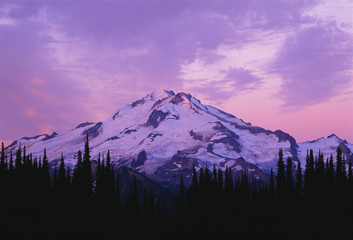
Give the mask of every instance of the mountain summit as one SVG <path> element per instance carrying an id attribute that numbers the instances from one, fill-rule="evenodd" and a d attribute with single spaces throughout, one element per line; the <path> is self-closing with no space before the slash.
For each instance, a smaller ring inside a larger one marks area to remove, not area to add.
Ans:
<path id="1" fill-rule="evenodd" d="M 127 166 L 163 184 L 170 185 L 178 183 L 182 174 L 188 184 L 191 179 L 191 173 L 194 165 L 197 170 L 203 167 L 230 168 L 237 175 L 244 171 L 259 178 L 266 179 L 271 169 L 276 170 L 279 149 L 283 148 L 284 158 L 291 157 L 295 164 L 300 160 L 305 167 L 306 150 L 313 148 L 329 155 L 340 145 L 344 145 L 346 157 L 352 157 L 353 145 L 334 136 L 298 144 L 292 136 L 280 130 L 272 131 L 259 127 L 253 126 L 234 116 L 211 106 L 204 105 L 197 99 L 191 95 L 183 92 L 175 93 L 173 91 L 159 90 L 131 103 L 120 109 L 105 121 L 94 123 L 86 122 L 63 134 L 41 135 L 19 139 L 6 148 L 7 153 L 21 146 L 26 146 L 28 152 L 32 153 L 34 157 L 42 155 L 45 147 L 52 167 L 59 161 L 62 152 L 68 167 L 73 168 L 76 162 L 77 151 L 83 148 L 85 138 L 88 133 L 90 142 L 92 159 L 96 160 L 99 153 L 105 154 L 110 150 L 113 165 L 117 168 L 121 166 Z"/>

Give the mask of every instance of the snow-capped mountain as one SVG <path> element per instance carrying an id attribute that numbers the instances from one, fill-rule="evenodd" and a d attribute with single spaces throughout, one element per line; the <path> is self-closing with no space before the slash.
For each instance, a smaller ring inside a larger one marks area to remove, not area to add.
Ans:
<path id="1" fill-rule="evenodd" d="M 302 165 L 303 166 L 304 166 L 307 153 L 307 149 L 308 150 L 312 149 L 315 156 L 319 154 L 319 152 L 324 153 L 325 158 L 329 158 L 332 153 L 333 156 L 335 160 L 337 148 L 340 147 L 344 156 L 347 161 L 352 161 L 353 159 L 353 144 L 348 143 L 346 140 L 343 140 L 338 137 L 334 134 L 329 135 L 331 136 L 325 137 L 327 138 L 322 137 L 316 140 L 304 142 L 298 144 L 299 146 L 298 156 L 301 161 Z"/>
<path id="2" fill-rule="evenodd" d="M 63 152 L 66 164 L 72 169 L 76 162 L 77 150 L 83 149 L 85 137 L 89 136 L 92 160 L 96 160 L 99 153 L 105 154 L 110 150 L 113 164 L 117 167 L 122 166 L 127 166 L 159 182 L 166 183 L 178 183 L 182 174 L 186 182 L 190 180 L 193 164 L 197 169 L 207 166 L 211 169 L 214 165 L 219 169 L 231 168 L 235 174 L 245 171 L 261 178 L 267 178 L 271 168 L 276 169 L 279 148 L 283 149 L 284 157 L 291 157 L 296 163 L 299 159 L 304 167 L 307 149 L 321 150 L 325 154 L 332 154 L 338 146 L 345 147 L 344 154 L 350 157 L 353 151 L 353 145 L 334 136 L 297 144 L 294 138 L 281 130 L 273 131 L 254 126 L 239 119 L 214 107 L 204 105 L 191 95 L 182 92 L 176 94 L 172 91 L 156 91 L 143 98 L 123 107 L 106 120 L 98 123 L 82 123 L 75 128 L 62 134 L 41 135 L 19 139 L 6 148 L 7 154 L 21 146 L 26 146 L 27 152 L 32 153 L 34 157 L 42 155 L 45 147 L 51 164 L 55 165 Z"/>

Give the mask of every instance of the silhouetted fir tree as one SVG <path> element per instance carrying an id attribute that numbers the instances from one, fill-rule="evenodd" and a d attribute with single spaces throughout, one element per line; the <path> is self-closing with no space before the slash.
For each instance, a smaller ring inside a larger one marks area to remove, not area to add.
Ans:
<path id="1" fill-rule="evenodd" d="M 9 169 L 9 174 L 13 174 L 14 170 L 13 158 L 13 154 L 11 150 L 10 154 Z"/>
<path id="2" fill-rule="evenodd" d="M 57 164 L 55 164 L 54 172 L 53 177 L 53 184 L 52 188 L 55 190 L 57 190 L 58 184 L 58 177 Z"/>
<path id="3" fill-rule="evenodd" d="M 2 202 L 1 195 L 5 193 L 4 192 L 3 190 L 6 179 L 6 171 L 7 169 L 5 161 L 5 155 L 4 144 L 2 141 L 1 152 L 0 169 L 0 206 Z"/>
<path id="4" fill-rule="evenodd" d="M 75 186 L 80 184 L 79 183 L 79 182 L 81 178 L 83 163 L 82 156 L 82 152 L 79 150 L 77 154 L 77 161 L 74 169 L 73 178 L 73 183 Z"/>
<path id="5" fill-rule="evenodd" d="M 26 165 L 26 156 L 27 158 L 26 150 L 26 146 L 24 146 L 23 149 L 23 153 L 22 162 L 23 160 L 22 165 Z"/>
<path id="6" fill-rule="evenodd" d="M 204 183 L 204 169 L 201 167 L 199 171 L 199 182 L 198 180 L 199 183 L 200 188 Z"/>
<path id="7" fill-rule="evenodd" d="M 270 201 L 273 202 L 275 197 L 275 188 L 274 175 L 272 167 L 270 173 L 269 189 L 270 197 Z"/>
<path id="8" fill-rule="evenodd" d="M 76 164 L 74 168 L 72 183 L 72 186 L 73 200 L 76 207 L 81 207 L 83 202 L 86 206 L 87 204 L 87 199 L 83 200 L 85 194 L 83 184 L 84 186 L 83 169 L 83 163 L 82 152 L 79 150 L 77 154 L 77 160 Z"/>
<path id="9" fill-rule="evenodd" d="M 317 159 L 315 171 L 316 173 L 316 180 L 319 184 L 323 183 L 325 176 L 325 166 L 323 152 L 322 154 L 320 150 L 319 153 L 319 155 Z"/>
<path id="10" fill-rule="evenodd" d="M 69 167 L 68 166 L 66 173 L 67 173 L 66 176 L 66 185 L 69 189 L 70 191 L 70 186 L 72 182 L 71 181 L 71 171 Z"/>
<path id="11" fill-rule="evenodd" d="M 308 197 L 309 200 L 310 198 L 313 193 L 314 184 L 315 176 L 314 165 L 314 161 L 313 150 L 310 150 L 310 156 L 308 152 L 307 153 L 306 162 L 304 176 L 304 195 Z"/>
<path id="12" fill-rule="evenodd" d="M 229 195 L 230 198 L 232 191 L 233 193 L 233 179 L 232 175 L 231 168 L 226 167 L 225 174 L 225 185 L 224 187 L 225 193 Z"/>
<path id="13" fill-rule="evenodd" d="M 181 176 L 180 183 L 180 185 L 176 203 L 175 214 L 175 218 L 177 227 L 182 228 L 183 228 L 183 224 L 185 207 L 184 205 L 185 203 L 185 190 L 184 185 L 183 176 Z"/>
<path id="14" fill-rule="evenodd" d="M 342 152 L 341 148 L 338 147 L 337 149 L 336 166 L 336 179 L 337 185 L 341 191 L 342 190 L 346 187 L 346 178 L 345 163 L 342 157 Z"/>
<path id="15" fill-rule="evenodd" d="M 0 167 L 0 171 L 2 174 L 5 169 L 6 164 L 5 163 L 5 155 L 4 144 L 2 141 L 1 154 Z"/>
<path id="16" fill-rule="evenodd" d="M 193 169 L 192 180 L 191 188 L 197 188 L 198 186 L 197 174 L 196 170 L 195 165 L 193 165 Z"/>
<path id="17" fill-rule="evenodd" d="M 211 173 L 207 165 L 206 163 L 206 165 L 204 179 L 204 181 L 205 185 L 209 187 L 211 185 L 212 179 Z"/>
<path id="18" fill-rule="evenodd" d="M 214 163 L 213 168 L 213 175 L 212 180 L 214 188 L 215 187 L 217 187 L 217 179 L 218 181 L 217 174 L 216 166 Z"/>
<path id="19" fill-rule="evenodd" d="M 121 198 L 120 181 L 120 177 L 118 173 L 117 172 L 116 177 L 115 190 L 116 204 L 117 214 L 121 215 Z"/>
<path id="20" fill-rule="evenodd" d="M 241 179 L 239 185 L 241 195 L 243 199 L 243 200 L 247 202 L 249 199 L 250 190 L 249 181 L 249 177 L 247 173 L 243 170 L 241 175 Z"/>
<path id="21" fill-rule="evenodd" d="M 38 173 L 38 170 L 37 172 L 38 168 L 38 164 L 37 157 L 36 157 L 33 162 L 33 167 L 36 173 Z"/>
<path id="22" fill-rule="evenodd" d="M 9 167 L 8 155 L 5 155 L 5 164 L 4 169 L 5 167 L 4 171 L 5 169 L 6 173 L 8 173 Z"/>
<path id="23" fill-rule="evenodd" d="M 84 152 L 82 164 L 82 172 L 80 177 L 82 178 L 82 185 L 81 187 L 83 192 L 82 192 L 84 200 L 88 204 L 92 195 L 93 191 L 92 174 L 91 163 L 90 158 L 91 158 L 90 154 L 89 141 L 88 135 L 87 133 L 86 138 Z"/>
<path id="24" fill-rule="evenodd" d="M 59 167 L 57 179 L 57 188 L 56 190 L 59 197 L 58 197 L 60 201 L 64 201 L 65 197 L 64 195 L 66 194 L 68 188 L 67 184 L 68 184 L 64 158 L 62 153 L 61 155 L 60 163 Z"/>
<path id="25" fill-rule="evenodd" d="M 290 157 L 287 158 L 286 171 L 286 180 L 288 192 L 290 195 L 290 197 L 293 197 L 294 192 L 295 188 L 294 185 L 293 170 L 293 166 L 292 161 Z"/>
<path id="26" fill-rule="evenodd" d="M 99 194 L 99 184 L 105 201 L 87 201 L 88 171 L 84 172 L 90 160 L 88 138 L 86 138 L 84 156 L 79 150 L 72 183 L 70 184 L 70 169 L 66 169 L 63 155 L 49 176 L 49 164 L 45 148 L 43 158 L 35 158 L 23 147 L 16 151 L 15 168 L 12 152 L 8 161 L 2 144 L 1 148 L 0 165 L 0 171 L 4 181 L 0 186 L 0 205 L 2 209 L 0 217 L 0 225 L 3 232 L 7 229 L 31 233 L 47 231 L 49 234 L 61 227 L 69 234 L 87 232 L 128 235 L 132 232 L 147 234 L 165 231 L 169 229 L 199 234 L 207 230 L 207 233 L 217 232 L 247 234 L 251 231 L 255 233 L 278 234 L 283 233 L 301 236 L 340 236 L 348 232 L 353 221 L 351 217 L 353 209 L 350 203 L 353 199 L 353 174 L 352 163 L 348 161 L 348 172 L 346 172 L 345 159 L 341 149 L 337 149 L 336 162 L 334 166 L 332 154 L 324 164 L 324 156 L 321 151 L 315 157 L 312 150 L 308 151 L 304 177 L 299 160 L 295 171 L 292 159 L 288 158 L 284 165 L 282 149 L 280 149 L 277 176 L 271 170 L 269 182 L 265 183 L 256 176 L 244 171 L 233 180 L 232 169 L 226 166 L 224 177 L 221 169 L 216 170 L 214 165 L 212 173 L 208 168 L 200 168 L 200 179 L 194 165 L 190 186 L 186 186 L 182 177 L 175 207 L 168 210 L 153 191 L 145 188 L 141 199 L 138 190 L 143 188 L 137 185 L 137 175 L 133 176 L 133 184 L 127 183 L 131 190 L 128 198 L 121 202 L 119 176 L 114 177 L 110 151 L 102 162 L 99 155 L 96 177 L 95 198 Z M 299 221 L 303 224 L 299 230 L 294 227 Z M 72 196 L 74 201 L 62 201 L 63 197 L 67 199 Z M 70 218 L 66 218 L 65 212 L 70 212 Z M 102 210 L 100 206 L 110 207 Z M 275 185 L 275 176 L 277 180 L 277 189 Z M 13 224 L 16 219 L 20 224 Z M 43 187 L 48 183 L 49 188 Z M 104 205 L 109 202 L 113 204 Z"/>
<path id="27" fill-rule="evenodd" d="M 109 149 L 107 155 L 106 160 L 106 164 L 103 170 L 104 180 L 104 191 L 105 199 L 108 205 L 111 207 L 113 206 L 113 199 L 115 191 L 114 183 L 114 179 L 113 168 L 111 164 L 110 150 L 109 152 Z"/>
<path id="28" fill-rule="evenodd" d="M 253 208 L 256 209 L 257 209 L 258 205 L 259 191 L 258 186 L 258 182 L 254 175 L 252 175 L 251 187 L 252 193 L 251 199 L 253 204 Z"/>
<path id="29" fill-rule="evenodd" d="M 95 200 L 97 205 L 100 206 L 102 201 L 103 201 L 103 186 L 104 182 L 103 178 L 104 178 L 101 159 L 101 155 L 99 152 L 97 162 L 97 167 L 95 183 L 95 190 L 94 188 L 95 196 Z"/>
<path id="30" fill-rule="evenodd" d="M 325 175 L 327 180 L 327 186 L 330 190 L 334 187 L 335 183 L 335 173 L 333 159 L 333 155 L 331 154 L 325 171 Z"/>
<path id="31" fill-rule="evenodd" d="M 15 167 L 17 173 L 18 173 L 21 167 L 22 163 L 22 157 L 21 150 L 21 146 L 19 146 L 18 150 L 16 152 Z"/>
<path id="32" fill-rule="evenodd" d="M 49 163 L 46 152 L 46 149 L 44 149 L 43 162 L 42 161 L 41 174 L 41 178 L 42 186 L 44 190 L 44 191 L 48 191 L 50 188 L 51 184 L 49 168 Z"/>
<path id="33" fill-rule="evenodd" d="M 217 183 L 218 189 L 221 193 L 223 190 L 223 174 L 221 169 L 219 167 L 218 170 L 218 177 L 217 175 L 218 180 Z"/>
<path id="34" fill-rule="evenodd" d="M 348 167 L 348 188 L 351 194 L 353 194 L 353 177 L 352 162 L 350 161 L 347 163 L 349 164 Z"/>
<path id="35" fill-rule="evenodd" d="M 285 167 L 283 157 L 283 151 L 281 148 L 279 151 L 279 159 L 277 165 L 277 174 L 276 178 L 277 186 L 277 192 L 279 200 L 282 200 L 286 193 L 286 184 Z"/>
<path id="36" fill-rule="evenodd" d="M 295 184 L 296 186 L 296 192 L 298 197 L 301 197 L 302 195 L 303 188 L 302 190 L 303 179 L 302 172 L 301 163 L 299 160 L 298 162 L 296 176 Z"/>

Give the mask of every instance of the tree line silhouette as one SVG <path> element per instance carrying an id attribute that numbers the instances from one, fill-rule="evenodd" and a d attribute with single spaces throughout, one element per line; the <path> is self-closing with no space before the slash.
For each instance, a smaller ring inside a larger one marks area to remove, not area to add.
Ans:
<path id="1" fill-rule="evenodd" d="M 191 185 L 186 187 L 181 175 L 179 190 L 176 194 L 176 204 L 171 207 L 154 194 L 153 190 L 144 188 L 144 192 L 138 191 L 136 177 L 132 177 L 133 183 L 128 196 L 123 198 L 121 194 L 121 185 L 118 172 L 113 168 L 109 150 L 104 159 L 99 153 L 96 172 L 92 172 L 89 142 L 87 135 L 83 152 L 77 151 L 77 162 L 73 171 L 66 167 L 63 154 L 52 172 L 45 149 L 42 158 L 37 159 L 26 153 L 26 147 L 20 148 L 14 154 L 6 155 L 2 144 L 0 167 L 0 233 L 49 234 L 91 234 L 121 236 L 144 236 L 160 234 L 194 234 L 201 235 L 229 233 L 240 235 L 263 234 L 308 235 L 338 236 L 347 234 L 352 223 L 353 180 L 352 163 L 345 161 L 341 149 L 337 147 L 336 162 L 332 155 L 324 161 L 323 152 L 314 157 L 313 150 L 308 151 L 303 172 L 300 161 L 294 161 L 290 158 L 284 159 L 282 149 L 279 150 L 276 176 L 271 168 L 270 179 L 268 183 L 244 171 L 239 176 L 233 177 L 234 172 L 228 167 L 223 171 L 215 166 L 211 169 L 194 166 Z"/>

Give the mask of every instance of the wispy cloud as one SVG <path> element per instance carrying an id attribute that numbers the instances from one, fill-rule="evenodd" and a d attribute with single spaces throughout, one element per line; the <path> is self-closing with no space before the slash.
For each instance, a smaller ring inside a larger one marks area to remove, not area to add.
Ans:
<path id="1" fill-rule="evenodd" d="M 248 1 L 58 1 L 1 2 L 0 7 L 0 66 L 1 94 L 6 100 L 0 102 L 0 134 L 13 138 L 37 132 L 55 125 L 60 130 L 70 128 L 79 121 L 100 121 L 125 104 L 158 88 L 181 90 L 198 94 L 205 98 L 224 102 L 237 94 L 271 88 L 276 85 L 268 94 L 278 91 L 277 95 L 271 97 L 281 100 L 292 109 L 298 109 L 306 105 L 325 101 L 329 98 L 340 94 L 352 75 L 349 71 L 352 58 L 352 50 L 349 46 L 352 37 L 347 32 L 350 28 L 343 17 L 335 24 L 332 19 L 337 13 L 329 11 L 323 20 L 319 16 L 326 3 L 315 1 L 252 0 Z M 282 83 L 280 89 L 273 79 L 274 74 Z"/>
<path id="2" fill-rule="evenodd" d="M 341 93 L 352 81 L 353 47 L 353 36 L 339 28 L 335 22 L 329 22 L 306 28 L 288 36 L 274 61 L 271 69 L 281 77 L 283 81 L 280 91 L 278 93 L 278 97 L 284 100 L 283 108 L 292 109 L 296 109 L 310 105 L 326 101 L 332 97 Z"/>

